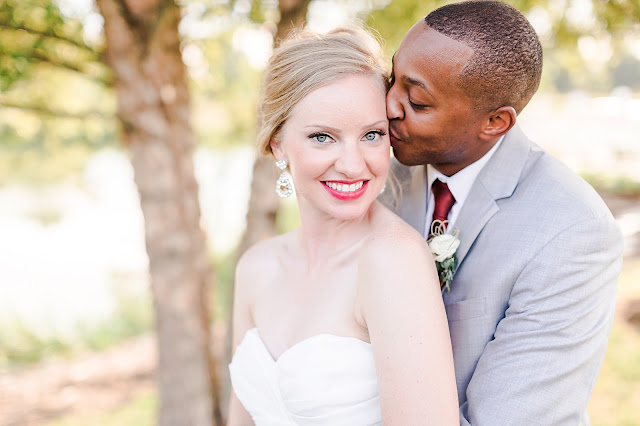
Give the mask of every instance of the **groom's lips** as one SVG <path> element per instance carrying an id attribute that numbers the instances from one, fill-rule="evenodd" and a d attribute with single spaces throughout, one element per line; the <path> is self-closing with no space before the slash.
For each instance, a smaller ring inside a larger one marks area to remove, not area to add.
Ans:
<path id="1" fill-rule="evenodd" d="M 390 126 L 389 130 L 389 134 L 391 145 L 399 141 L 402 141 L 402 139 L 397 136 L 397 134 L 391 126 Z"/>
<path id="2" fill-rule="evenodd" d="M 390 131 L 390 142 L 392 146 L 398 142 L 399 141 L 401 141 L 401 139 L 397 137 L 394 133 Z"/>

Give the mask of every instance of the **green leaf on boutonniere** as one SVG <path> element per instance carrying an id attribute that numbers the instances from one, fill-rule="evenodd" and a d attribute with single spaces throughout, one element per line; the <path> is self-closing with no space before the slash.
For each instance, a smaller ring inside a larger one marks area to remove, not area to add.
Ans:
<path id="1" fill-rule="evenodd" d="M 450 285 L 452 281 L 457 262 L 455 254 L 460 244 L 458 237 L 459 233 L 457 229 L 453 229 L 451 233 L 446 232 L 447 221 L 442 222 L 437 220 L 432 223 L 430 231 L 431 236 L 427 242 L 434 258 L 438 274 L 441 287 L 446 289 L 449 294 L 450 290 Z"/>

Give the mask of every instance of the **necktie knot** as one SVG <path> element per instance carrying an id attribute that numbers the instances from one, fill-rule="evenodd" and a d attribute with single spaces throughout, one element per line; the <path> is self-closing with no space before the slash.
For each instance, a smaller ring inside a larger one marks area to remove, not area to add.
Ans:
<path id="1" fill-rule="evenodd" d="M 447 184 L 437 179 L 432 183 L 432 191 L 434 198 L 434 209 L 432 222 L 438 220 L 443 222 L 447 220 L 450 211 L 455 202 L 455 199 L 449 189 Z"/>

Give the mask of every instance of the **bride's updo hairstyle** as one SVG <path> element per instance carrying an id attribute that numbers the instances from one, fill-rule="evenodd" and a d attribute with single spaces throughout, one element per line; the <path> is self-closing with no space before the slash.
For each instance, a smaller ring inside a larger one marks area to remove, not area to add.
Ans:
<path id="1" fill-rule="evenodd" d="M 259 106 L 259 128 L 257 140 L 261 153 L 268 154 L 272 153 L 269 141 L 273 138 L 277 138 L 283 125 L 290 116 L 293 109 L 306 95 L 319 88 L 348 75 L 369 75 L 378 79 L 386 94 L 388 87 L 388 75 L 379 43 L 369 32 L 357 27 L 339 27 L 325 34 L 319 34 L 306 31 L 298 31 L 284 41 L 273 53 L 266 67 Z"/>

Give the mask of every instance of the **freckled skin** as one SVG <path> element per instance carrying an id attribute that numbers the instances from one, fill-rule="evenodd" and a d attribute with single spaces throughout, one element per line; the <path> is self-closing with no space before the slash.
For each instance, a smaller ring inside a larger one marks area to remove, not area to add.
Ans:
<path id="1" fill-rule="evenodd" d="M 431 164 L 446 175 L 452 175 L 480 158 L 491 149 L 496 140 L 488 141 L 479 139 L 478 135 L 485 124 L 489 113 L 475 111 L 473 101 L 459 86 L 459 76 L 474 52 L 469 46 L 438 33 L 421 20 L 408 32 L 394 57 L 393 74 L 393 84 L 387 95 L 387 113 L 390 123 L 393 151 L 396 158 L 405 165 Z"/>

